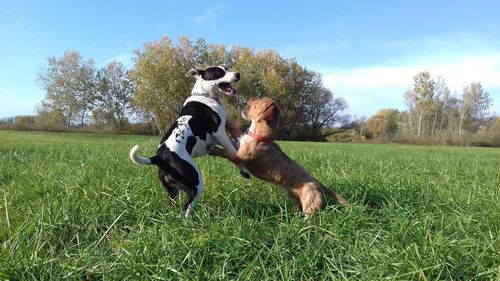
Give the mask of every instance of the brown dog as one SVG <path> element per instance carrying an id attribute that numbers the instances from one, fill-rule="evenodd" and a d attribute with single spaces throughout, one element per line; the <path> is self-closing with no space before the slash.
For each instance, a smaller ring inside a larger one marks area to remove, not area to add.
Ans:
<path id="1" fill-rule="evenodd" d="M 325 193 L 336 199 L 341 204 L 347 204 L 347 201 L 339 195 L 324 186 L 308 173 L 300 166 L 286 155 L 274 141 L 280 117 L 280 110 L 273 100 L 269 98 L 253 99 L 248 102 L 247 107 L 242 113 L 243 118 L 253 121 L 247 133 L 240 138 L 240 145 L 235 158 L 228 155 L 223 149 L 217 148 L 212 154 L 225 157 L 237 164 L 243 163 L 251 173 L 258 178 L 278 185 L 286 189 L 291 197 L 296 200 L 301 210 L 305 213 L 312 213 L 322 208 L 325 200 L 324 195 Z"/>

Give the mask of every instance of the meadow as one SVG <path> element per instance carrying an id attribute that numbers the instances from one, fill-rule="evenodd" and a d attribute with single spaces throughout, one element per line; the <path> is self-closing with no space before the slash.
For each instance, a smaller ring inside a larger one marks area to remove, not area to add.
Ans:
<path id="1" fill-rule="evenodd" d="M 0 131 L 0 279 L 73 280 L 177 280 L 496 280 L 500 279 L 500 149 L 478 148 L 361 144 L 280 142 L 282 148 L 323 183 L 342 195 L 351 203 L 347 206 L 339 206 L 331 199 L 324 211 L 305 217 L 280 189 L 256 179 L 247 180 L 239 176 L 238 170 L 224 159 L 212 157 L 196 158 L 205 178 L 205 190 L 192 218 L 188 220 L 181 218 L 181 204 L 167 207 L 165 194 L 157 178 L 156 167 L 135 165 L 128 159 L 128 151 L 136 143 L 142 147 L 141 155 L 152 155 L 161 137 Z M 363 206 L 368 203 L 373 207 L 365 210 Z"/>

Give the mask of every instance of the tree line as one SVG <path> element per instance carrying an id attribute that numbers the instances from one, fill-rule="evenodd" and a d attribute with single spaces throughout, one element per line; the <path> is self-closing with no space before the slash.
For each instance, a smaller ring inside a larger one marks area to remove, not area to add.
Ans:
<path id="1" fill-rule="evenodd" d="M 432 78 L 428 71 L 422 71 L 413 76 L 413 85 L 403 96 L 407 109 L 401 112 L 395 109 L 382 109 L 362 123 L 360 132 L 365 138 L 386 141 L 439 144 L 500 146 L 500 119 L 491 111 L 492 101 L 488 92 L 484 90 L 480 82 L 473 82 L 463 88 L 462 93 L 452 93 L 447 86 L 443 77 Z"/>
<path id="2" fill-rule="evenodd" d="M 433 78 L 428 71 L 422 71 L 413 76 L 413 85 L 402 96 L 407 107 L 404 111 L 389 108 L 382 109 L 370 117 L 353 120 L 351 116 L 343 113 L 347 108 L 346 100 L 336 96 L 323 85 L 321 75 L 300 65 L 295 59 L 284 59 L 273 49 L 257 50 L 242 46 L 227 47 L 221 44 L 210 44 L 201 38 L 193 41 L 181 36 L 175 44 L 168 36 L 159 40 L 146 43 L 141 48 L 134 51 L 133 68 L 127 69 L 120 61 L 111 61 L 98 70 L 93 59 L 84 60 L 77 51 L 65 51 L 62 57 L 48 57 L 46 67 L 37 74 L 37 82 L 45 92 L 45 97 L 37 107 L 37 116 L 22 116 L 0 120 L 0 125 L 13 124 L 16 129 L 69 130 L 84 130 L 147 134 L 164 134 L 180 112 L 183 102 L 190 94 L 194 81 L 184 76 L 185 72 L 193 67 L 202 68 L 215 65 L 222 65 L 241 72 L 243 77 L 236 85 L 240 95 L 233 97 L 222 97 L 228 115 L 243 130 L 247 125 L 239 115 L 248 98 L 263 96 L 273 97 L 281 107 L 282 115 L 279 138 L 286 140 L 343 140 L 470 145 L 483 145 L 500 146 L 500 119 L 490 111 L 492 100 L 479 82 L 474 82 L 464 88 L 461 94 L 451 92 L 442 77 Z"/>
<path id="3" fill-rule="evenodd" d="M 282 120 L 279 138 L 299 140 L 324 140 L 328 135 L 347 130 L 351 125 L 350 116 L 341 113 L 348 107 L 345 100 L 334 96 L 322 83 L 321 75 L 302 66 L 294 59 L 285 59 L 272 49 L 256 51 L 248 47 L 236 46 L 229 49 L 221 44 L 210 44 L 200 38 L 193 42 L 181 36 L 176 44 L 169 37 L 164 37 L 159 40 L 144 44 L 143 48 L 134 51 L 134 67 L 128 71 L 121 62 L 113 61 L 100 69 L 96 69 L 93 59 L 84 60 L 77 51 L 66 51 L 61 58 L 49 57 L 45 68 L 38 74 L 37 81 L 46 94 L 44 99 L 37 107 L 37 114 L 33 122 L 45 128 L 90 127 L 98 129 L 106 128 L 118 132 L 137 132 L 138 125 L 144 131 L 155 134 L 163 134 L 177 117 L 184 101 L 190 94 L 194 81 L 185 77 L 185 72 L 194 67 L 203 68 L 215 65 L 222 65 L 238 71 L 242 74 L 242 80 L 235 85 L 239 91 L 239 95 L 235 97 L 222 97 L 230 118 L 242 128 L 246 126 L 241 117 L 241 112 L 247 99 L 252 97 L 269 96 L 276 100 L 282 110 Z"/>

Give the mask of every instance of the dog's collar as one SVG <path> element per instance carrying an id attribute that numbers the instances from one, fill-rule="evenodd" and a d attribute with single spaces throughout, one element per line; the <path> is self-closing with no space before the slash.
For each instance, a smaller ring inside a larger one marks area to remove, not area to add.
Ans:
<path id="1" fill-rule="evenodd" d="M 212 95 L 211 95 L 207 93 L 201 93 L 197 92 L 192 94 L 194 96 L 202 96 L 207 98 L 212 99 L 219 103 L 221 103 L 219 97 Z"/>
<path id="2" fill-rule="evenodd" d="M 272 142 L 274 141 L 270 139 L 259 135 L 257 135 L 249 131 L 248 130 L 246 134 L 249 136 L 249 137 L 258 142 L 262 142 L 268 144 L 274 143 Z"/>

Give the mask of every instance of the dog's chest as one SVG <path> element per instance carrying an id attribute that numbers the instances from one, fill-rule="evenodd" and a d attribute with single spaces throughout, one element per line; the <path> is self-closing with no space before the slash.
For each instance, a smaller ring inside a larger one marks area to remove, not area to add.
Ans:
<path id="1" fill-rule="evenodd" d="M 246 134 L 245 134 L 241 136 L 239 140 L 239 144 L 238 146 L 244 145 L 246 143 L 252 140 L 251 137 Z"/>

